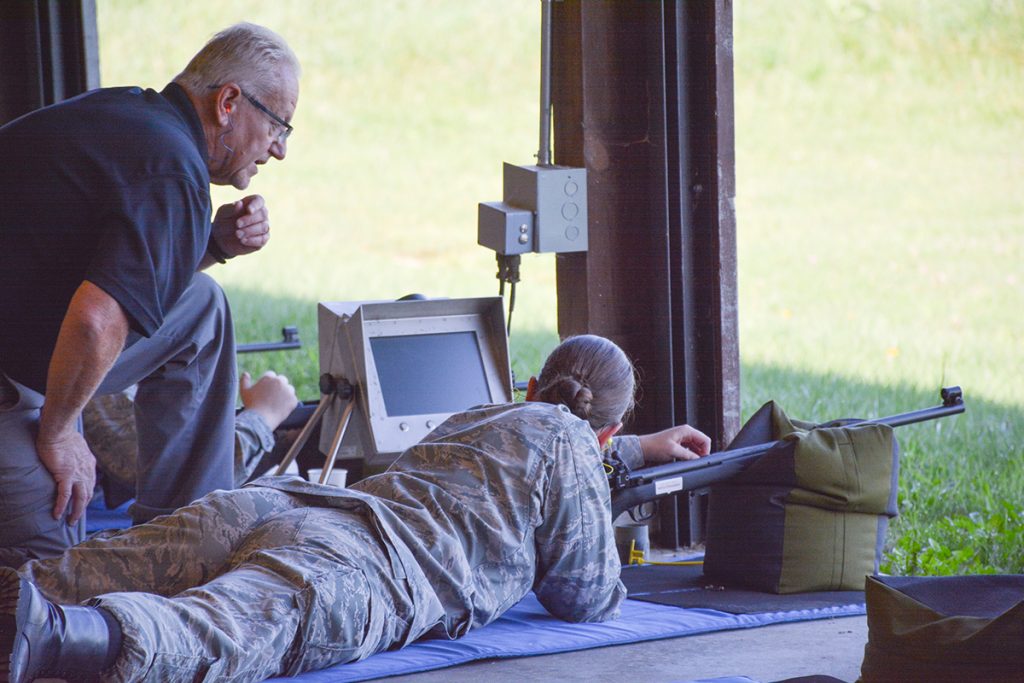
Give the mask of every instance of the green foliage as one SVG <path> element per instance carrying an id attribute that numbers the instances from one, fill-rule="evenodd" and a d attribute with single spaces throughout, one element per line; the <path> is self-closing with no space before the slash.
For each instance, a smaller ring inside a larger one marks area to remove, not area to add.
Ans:
<path id="1" fill-rule="evenodd" d="M 940 385 L 962 384 L 970 409 L 961 417 L 902 429 L 901 515 L 891 527 L 889 567 L 898 572 L 1024 571 L 1024 559 L 1012 552 L 1021 516 L 1004 510 L 1004 502 L 1024 500 L 1024 383 L 1021 379 L 1024 315 L 1024 3 L 1013 0 L 796 0 L 733 3 L 740 342 L 744 415 L 773 397 L 793 416 L 808 419 L 890 414 L 935 403 Z M 269 25 L 290 40 L 305 67 L 287 162 L 267 164 L 252 184 L 270 206 L 274 239 L 265 251 L 213 270 L 231 297 L 240 342 L 274 340 L 284 324 L 298 324 L 307 346 L 300 352 L 242 356 L 241 364 L 255 374 L 270 367 L 292 376 L 303 398 L 316 395 L 316 301 L 395 298 L 411 292 L 448 296 L 496 295 L 494 257 L 475 244 L 476 204 L 501 197 L 501 162 L 530 163 L 536 150 L 540 6 L 535 0 L 348 0 L 180 2 L 104 0 L 99 6 L 102 83 L 161 87 L 212 32 L 242 18 Z M 533 374 L 557 338 L 553 258 L 524 257 L 510 344 L 518 379 Z M 233 201 L 239 193 L 218 188 L 217 202 Z"/>
<path id="2" fill-rule="evenodd" d="M 882 568 L 886 573 L 901 575 L 935 575 L 1019 573 L 1024 552 L 1024 507 L 1014 502 L 1000 501 L 984 511 L 946 517 L 923 527 L 907 529 L 889 552 Z"/>
<path id="3" fill-rule="evenodd" d="M 1006 541 L 1000 561 L 990 556 L 985 531 L 1004 501 L 1024 501 L 1024 383 L 1020 379 L 1024 321 L 1024 203 L 1024 5 L 1016 2 L 835 1 L 735 4 L 737 196 L 743 410 L 747 415 L 766 399 L 775 397 L 792 415 L 812 419 L 889 414 L 935 403 L 940 385 L 962 384 L 969 408 L 965 416 L 898 429 L 902 450 L 900 513 L 889 531 L 888 570 L 902 574 L 1024 570 L 1024 555 Z M 1012 539 L 1012 516 L 1004 538 Z"/>

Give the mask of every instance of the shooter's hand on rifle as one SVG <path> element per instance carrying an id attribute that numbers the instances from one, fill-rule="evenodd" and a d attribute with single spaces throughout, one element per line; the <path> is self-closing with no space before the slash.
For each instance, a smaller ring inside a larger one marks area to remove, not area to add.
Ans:
<path id="1" fill-rule="evenodd" d="M 711 443 L 710 438 L 698 430 L 686 425 L 680 425 L 656 433 L 639 436 L 640 443 L 646 465 L 651 465 L 679 460 L 692 460 L 709 454 Z"/>

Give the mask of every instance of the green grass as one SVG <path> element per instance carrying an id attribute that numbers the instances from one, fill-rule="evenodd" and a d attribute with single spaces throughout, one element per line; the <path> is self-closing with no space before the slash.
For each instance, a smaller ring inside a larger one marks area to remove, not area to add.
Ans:
<path id="1" fill-rule="evenodd" d="M 741 357 L 744 414 L 768 398 L 777 398 L 792 414 L 812 418 L 888 414 L 934 403 L 940 385 L 962 384 L 969 408 L 965 416 L 898 430 L 903 452 L 899 517 L 891 528 L 886 569 L 895 573 L 956 573 L 1024 570 L 1020 508 L 1006 509 L 1024 498 L 1024 142 L 1024 5 L 1007 2 L 738 3 L 735 29 Z"/>
<path id="2" fill-rule="evenodd" d="M 940 385 L 961 384 L 969 406 L 965 416 L 902 429 L 901 514 L 889 535 L 888 569 L 899 572 L 1024 571 L 1019 502 L 1024 494 L 1024 4 L 1007 0 L 853 0 L 749 1 L 734 3 L 738 240 L 743 413 L 774 397 L 794 416 L 809 419 L 890 414 L 935 403 Z M 270 366 L 294 378 L 303 397 L 316 395 L 316 301 L 392 298 L 414 291 L 454 297 L 496 294 L 493 255 L 475 245 L 476 203 L 501 197 L 501 161 L 529 163 L 536 151 L 539 4 L 533 0 L 487 0 L 164 3 L 153 0 L 103 0 L 99 5 L 103 84 L 163 85 L 213 31 L 241 18 L 269 25 L 291 40 L 306 70 L 287 161 L 266 166 L 252 184 L 271 206 L 274 239 L 265 251 L 214 271 L 232 298 L 240 342 L 274 339 L 283 324 L 298 324 L 308 345 L 301 352 L 246 356 L 240 362 L 254 373 Z M 511 343 L 517 376 L 530 374 L 555 342 L 554 264 L 550 256 L 525 257 Z M 215 199 L 230 202 L 238 193 L 218 188 Z"/>

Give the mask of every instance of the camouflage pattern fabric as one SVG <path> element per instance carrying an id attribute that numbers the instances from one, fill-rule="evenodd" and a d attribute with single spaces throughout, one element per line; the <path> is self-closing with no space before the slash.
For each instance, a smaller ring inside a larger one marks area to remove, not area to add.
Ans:
<path id="1" fill-rule="evenodd" d="M 324 488 L 298 480 L 259 479 L 253 485 L 270 486 L 304 496 L 311 504 L 349 509 L 369 508 L 382 531 L 399 551 L 403 566 L 419 568 L 428 583 L 421 590 L 437 600 L 445 613 L 438 631 L 455 638 L 494 620 L 532 589 L 546 609 L 557 617 L 571 621 L 598 621 L 616 617 L 625 591 L 619 579 L 620 564 L 614 542 L 607 481 L 594 431 L 563 407 L 540 403 L 487 406 L 455 415 L 398 458 L 388 471 L 361 481 L 333 495 L 325 495 Z M 629 466 L 643 461 L 637 437 L 621 437 L 616 445 Z M 413 629 L 431 626 L 418 620 Z"/>
<path id="2" fill-rule="evenodd" d="M 137 389 L 134 385 L 123 391 L 108 395 L 96 396 L 88 402 L 83 411 L 83 433 L 97 460 L 97 466 L 116 488 L 127 493 L 127 497 L 134 496 L 136 476 L 138 447 L 134 413 L 134 397 Z M 243 409 L 235 418 L 234 473 L 235 486 L 241 486 L 251 477 L 262 457 L 274 449 L 274 435 L 265 421 L 257 412 Z M 126 499 L 124 494 L 118 496 L 107 489 L 107 501 L 115 506 Z"/>
<path id="3" fill-rule="evenodd" d="M 97 461 L 97 467 L 111 484 L 133 495 L 135 487 L 137 463 L 137 437 L 134 414 L 134 398 L 137 386 L 133 385 L 124 391 L 110 395 L 94 396 L 82 410 L 83 434 Z"/>
<path id="4" fill-rule="evenodd" d="M 115 666 L 102 677 L 113 681 L 253 681 L 325 667 L 337 662 L 359 659 L 406 639 L 413 606 L 403 582 L 395 580 L 389 555 L 365 518 L 338 510 L 304 506 L 298 498 L 272 489 L 245 489 L 212 493 L 197 502 L 152 522 L 89 540 L 55 559 L 27 563 L 20 571 L 54 601 L 100 606 L 110 611 L 123 627 L 123 648 Z"/>
<path id="5" fill-rule="evenodd" d="M 256 411 L 243 409 L 236 417 L 235 427 L 234 477 L 235 485 L 239 487 L 250 479 L 263 457 L 271 452 L 275 446 L 275 439 L 274 434 L 265 420 Z"/>
<path id="6" fill-rule="evenodd" d="M 485 407 L 454 416 L 405 454 L 388 471 L 343 490 L 287 477 L 266 477 L 240 490 L 218 492 L 147 524 L 94 538 L 51 560 L 30 562 L 21 569 L 52 600 L 67 603 L 85 602 L 107 608 L 124 628 L 124 648 L 107 680 L 258 680 L 360 659 L 380 650 L 400 646 L 428 634 L 456 637 L 494 620 L 532 589 L 551 614 L 573 621 L 604 620 L 616 616 L 624 594 L 611 527 L 609 493 L 596 439 L 589 426 L 559 407 L 534 403 Z M 620 440 L 620 452 L 639 454 L 638 440 Z"/>

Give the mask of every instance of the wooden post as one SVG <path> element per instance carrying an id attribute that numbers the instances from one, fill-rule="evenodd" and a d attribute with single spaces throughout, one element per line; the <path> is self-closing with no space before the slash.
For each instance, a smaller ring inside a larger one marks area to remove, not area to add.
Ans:
<path id="1" fill-rule="evenodd" d="M 0 72 L 0 125 L 28 112 L 63 100 L 99 86 L 99 62 L 95 0 L 8 0 L 0 3 L 0 59 L 4 65 Z"/>
<path id="2" fill-rule="evenodd" d="M 720 449 L 739 429 L 739 372 L 734 195 L 735 191 L 731 3 L 724 0 L 653 1 L 647 0 L 566 0 L 554 4 L 552 89 L 554 114 L 554 163 L 588 168 L 589 252 L 557 255 L 559 335 L 589 332 L 613 338 L 633 358 L 641 377 L 641 394 L 630 428 L 643 433 L 686 421 L 708 433 Z"/>

